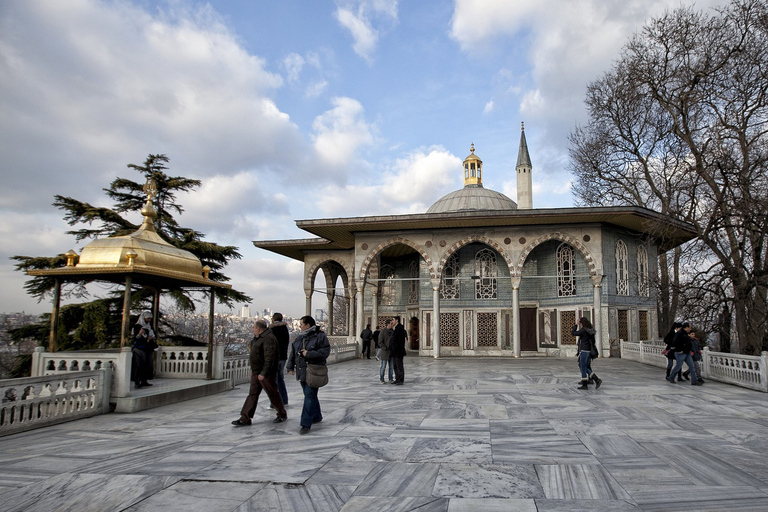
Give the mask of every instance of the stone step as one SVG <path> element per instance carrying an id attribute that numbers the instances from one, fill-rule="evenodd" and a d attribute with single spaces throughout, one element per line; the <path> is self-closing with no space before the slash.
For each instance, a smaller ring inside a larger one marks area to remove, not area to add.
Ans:
<path id="1" fill-rule="evenodd" d="M 121 413 L 133 413 L 174 403 L 210 395 L 233 389 L 231 379 L 206 380 L 190 379 L 153 379 L 151 387 L 146 387 L 131 390 L 130 396 L 118 398 L 114 397 L 110 398 L 110 403 L 114 405 L 114 412 Z"/>

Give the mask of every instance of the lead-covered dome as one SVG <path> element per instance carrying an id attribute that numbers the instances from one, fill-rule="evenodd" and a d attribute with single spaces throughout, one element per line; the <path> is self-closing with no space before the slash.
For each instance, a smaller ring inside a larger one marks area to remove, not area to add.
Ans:
<path id="1" fill-rule="evenodd" d="M 440 213 L 465 211 L 502 210 L 514 210 L 518 208 L 517 204 L 504 194 L 492 190 L 486 189 L 482 186 L 482 161 L 474 152 L 474 143 L 470 147 L 471 154 L 463 161 L 464 188 L 450 193 L 442 197 L 428 209 L 426 213 Z"/>
<path id="2" fill-rule="evenodd" d="M 450 193 L 444 196 L 434 203 L 427 211 L 427 213 L 441 213 L 467 211 L 490 210 L 517 210 L 517 204 L 504 194 L 484 188 L 478 185 L 469 185 L 461 189 Z"/>

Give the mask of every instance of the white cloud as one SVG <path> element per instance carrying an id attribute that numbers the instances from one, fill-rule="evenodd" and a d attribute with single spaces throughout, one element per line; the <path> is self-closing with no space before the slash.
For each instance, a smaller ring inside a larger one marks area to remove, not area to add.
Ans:
<path id="1" fill-rule="evenodd" d="M 494 107 L 494 101 L 492 98 L 491 100 L 487 102 L 483 110 L 483 114 L 488 114 L 493 111 Z"/>
<path id="2" fill-rule="evenodd" d="M 314 135 L 314 147 L 321 161 L 328 166 L 329 170 L 338 176 L 347 172 L 350 164 L 354 159 L 359 148 L 374 143 L 373 126 L 367 123 L 364 118 L 364 109 L 360 102 L 351 98 L 338 97 L 332 99 L 333 108 L 316 117 L 313 123 Z"/>
<path id="3" fill-rule="evenodd" d="M 283 66 L 286 71 L 287 77 L 289 81 L 297 81 L 305 62 L 304 58 L 300 55 L 295 53 L 291 53 L 283 59 Z"/>
<path id="4" fill-rule="evenodd" d="M 397 6 L 398 0 L 341 0 L 337 2 L 336 18 L 340 25 L 349 31 L 353 38 L 353 51 L 370 63 L 379 39 L 381 30 L 385 30 L 396 22 L 398 14 Z M 379 28 L 374 28 L 374 23 L 378 24 Z"/>
<path id="5" fill-rule="evenodd" d="M 330 186 L 324 188 L 317 203 L 317 207 L 323 214 L 331 217 L 377 215 L 408 213 L 424 213 L 438 199 L 447 193 L 460 187 L 462 160 L 439 145 L 429 148 L 416 150 L 402 158 L 398 159 L 388 168 L 382 172 L 383 179 L 379 180 L 380 184 L 374 185 L 353 184 L 342 187 Z"/>
<path id="6" fill-rule="evenodd" d="M 308 85 L 305 91 L 305 95 L 309 98 L 315 98 L 321 96 L 328 88 L 329 83 L 325 80 L 321 80 Z"/>

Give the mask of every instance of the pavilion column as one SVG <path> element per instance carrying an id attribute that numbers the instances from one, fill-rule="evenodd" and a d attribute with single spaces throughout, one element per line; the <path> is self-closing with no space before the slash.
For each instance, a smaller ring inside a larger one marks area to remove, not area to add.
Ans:
<path id="1" fill-rule="evenodd" d="M 593 284 L 593 322 L 596 333 L 596 342 L 598 350 L 603 357 L 607 356 L 604 352 L 605 344 L 602 335 L 602 281 L 604 276 L 600 275 L 591 277 Z M 610 347 L 608 347 L 608 351 L 610 352 Z"/>
<path id="2" fill-rule="evenodd" d="M 440 358 L 440 279 L 432 279 L 431 282 L 433 289 L 433 308 L 432 331 L 433 355 L 434 358 Z"/>
<path id="3" fill-rule="evenodd" d="M 153 316 L 152 327 L 154 331 L 156 336 L 158 332 L 159 312 L 160 294 L 160 289 L 153 289 L 152 315 Z"/>
<path id="4" fill-rule="evenodd" d="M 311 316 L 312 302 L 312 291 L 310 290 L 305 290 L 305 316 Z"/>
<path id="5" fill-rule="evenodd" d="M 328 321 L 328 328 L 327 326 L 328 335 L 334 335 L 334 314 L 333 307 L 335 300 L 335 288 L 326 294 L 327 299 Z"/>
<path id="6" fill-rule="evenodd" d="M 61 282 L 58 278 L 55 279 L 52 314 L 50 325 L 49 341 L 48 348 L 48 352 L 56 352 L 57 348 L 57 344 L 60 308 L 61 286 Z"/>
<path id="7" fill-rule="evenodd" d="M 130 322 L 131 300 L 131 295 L 132 279 L 130 275 L 127 275 L 125 281 L 124 299 L 122 316 L 121 337 L 121 347 L 130 347 Z"/>
<path id="8" fill-rule="evenodd" d="M 356 330 L 353 334 L 356 336 L 363 331 L 364 327 L 364 281 L 360 280 L 356 282 L 357 291 L 356 296 L 357 313 L 356 316 Z M 360 341 L 361 353 L 362 355 L 362 338 Z"/>
<path id="9" fill-rule="evenodd" d="M 513 353 L 514 357 L 519 358 L 521 354 L 520 316 L 519 299 L 519 290 L 521 282 L 521 276 L 512 276 L 512 308 L 513 320 L 512 324 L 513 330 Z"/>
<path id="10" fill-rule="evenodd" d="M 214 335 L 215 296 L 213 288 L 211 288 L 210 293 L 209 318 L 208 335 L 208 348 L 207 361 L 208 359 L 206 378 L 210 381 L 213 377 L 213 357 Z"/>
<path id="11" fill-rule="evenodd" d="M 355 336 L 354 330 L 355 326 L 356 310 L 355 306 L 356 296 L 356 289 L 350 286 L 348 290 L 349 300 L 347 303 L 347 313 L 348 317 L 347 326 L 347 336 L 351 337 Z"/>
<path id="12" fill-rule="evenodd" d="M 378 286 L 374 285 L 372 287 L 372 327 L 374 331 L 378 328 Z"/>

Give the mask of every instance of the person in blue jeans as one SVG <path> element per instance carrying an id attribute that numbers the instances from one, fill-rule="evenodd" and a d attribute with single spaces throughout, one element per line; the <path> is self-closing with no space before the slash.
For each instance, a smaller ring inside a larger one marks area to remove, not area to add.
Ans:
<path id="1" fill-rule="evenodd" d="M 581 373 L 581 380 L 578 389 L 587 390 L 589 382 L 594 382 L 597 390 L 602 384 L 602 379 L 598 378 L 592 371 L 591 366 L 591 347 L 595 343 L 594 338 L 596 331 L 587 317 L 583 317 L 578 320 L 578 324 L 573 326 L 571 334 L 578 338 L 577 351 L 577 355 L 579 359 L 579 365 Z"/>
<path id="2" fill-rule="evenodd" d="M 303 435 L 309 433 L 313 424 L 321 422 L 323 418 L 318 397 L 318 388 L 309 386 L 306 382 L 307 364 L 316 364 L 325 366 L 327 359 L 330 354 L 330 344 L 326 334 L 317 327 L 314 319 L 310 316 L 305 316 L 300 319 L 300 326 L 301 332 L 291 345 L 285 367 L 289 374 L 294 374 L 302 387 L 304 395 L 304 402 L 300 422 L 301 428 L 299 433 Z"/>
<path id="3" fill-rule="evenodd" d="M 393 320 L 388 318 L 379 335 L 379 343 L 380 351 L 379 356 L 381 361 L 380 364 L 380 383 L 384 384 L 385 369 L 389 364 L 389 370 L 388 375 L 390 383 L 394 382 L 393 375 L 393 370 L 391 354 L 391 341 L 393 333 L 391 328 Z"/>
<path id="4" fill-rule="evenodd" d="M 669 378 L 667 378 L 668 382 L 675 384 L 675 376 L 682 368 L 683 363 L 687 364 L 691 379 L 691 384 L 698 386 L 702 385 L 695 370 L 692 355 L 692 341 L 688 334 L 693 330 L 689 322 L 684 322 L 681 329 L 676 334 L 673 343 L 675 350 L 676 365 L 671 372 Z"/>

